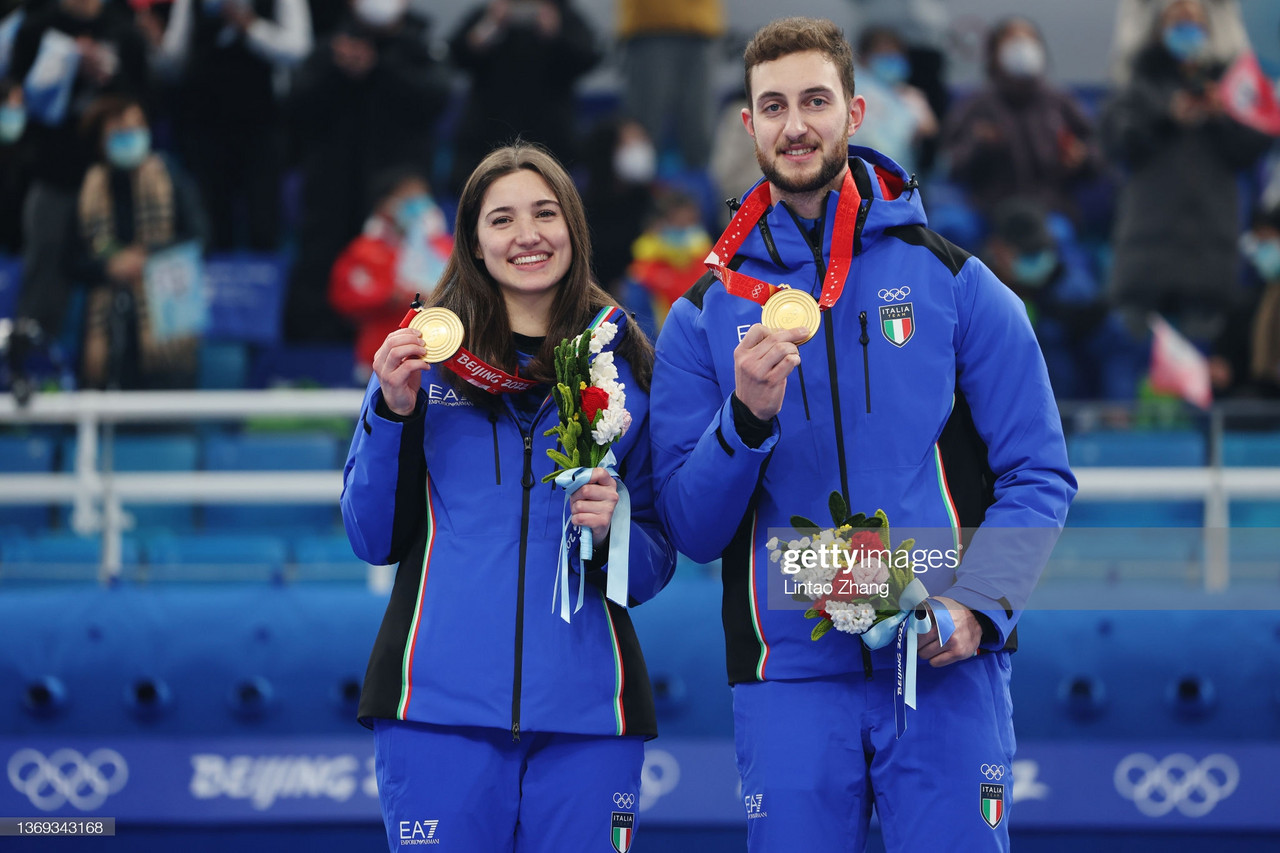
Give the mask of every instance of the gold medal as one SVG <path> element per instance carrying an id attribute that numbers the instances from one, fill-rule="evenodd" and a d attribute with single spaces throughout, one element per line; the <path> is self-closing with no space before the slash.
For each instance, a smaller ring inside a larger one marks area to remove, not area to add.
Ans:
<path id="1" fill-rule="evenodd" d="M 818 302 L 807 293 L 784 286 L 767 299 L 763 307 L 761 323 L 773 331 L 794 328 L 806 328 L 809 334 L 800 343 L 806 342 L 817 333 L 821 320 Z"/>
<path id="2" fill-rule="evenodd" d="M 443 362 L 456 353 L 462 344 L 464 334 L 462 324 L 457 315 L 447 308 L 439 307 L 431 307 L 419 311 L 409 324 L 409 328 L 417 330 L 421 332 L 426 353 L 423 360 L 433 364 Z"/>

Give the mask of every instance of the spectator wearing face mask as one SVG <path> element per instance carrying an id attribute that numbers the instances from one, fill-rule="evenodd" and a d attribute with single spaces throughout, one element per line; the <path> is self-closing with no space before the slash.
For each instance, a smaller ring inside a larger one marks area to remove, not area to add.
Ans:
<path id="1" fill-rule="evenodd" d="M 408 11 L 407 0 L 352 0 L 351 14 L 331 37 L 317 46 L 297 73 L 289 103 L 293 129 L 302 157 L 302 214 L 299 226 L 298 254 L 289 279 L 289 310 L 285 315 L 284 338 L 295 343 L 351 343 L 356 335 L 348 319 L 335 312 L 327 298 L 332 266 L 344 247 L 361 232 L 369 209 L 367 195 L 371 180 L 391 164 L 403 164 L 424 175 L 430 173 L 437 124 L 448 96 L 448 74 L 429 52 L 426 22 Z"/>
<path id="2" fill-rule="evenodd" d="M 456 196 L 479 161 L 492 149 L 517 137 L 544 145 L 566 166 L 573 166 L 577 157 L 575 87 L 579 79 L 598 64 L 602 56 L 591 26 L 569 0 L 488 0 L 467 13 L 448 42 L 451 62 L 468 76 L 470 86 L 454 141 L 451 189 Z"/>
<path id="3" fill-rule="evenodd" d="M 1102 286 L 1093 270 L 1087 253 L 1077 244 L 1073 225 L 1062 215 L 1050 215 L 1035 201 L 1016 198 L 1003 201 L 993 213 L 991 231 L 981 255 L 997 276 L 1023 300 L 1045 359 L 1051 384 L 1057 399 L 1133 401 L 1140 376 L 1146 367 L 1146 343 L 1131 336 L 1117 314 L 1107 305 Z"/>
<path id="4" fill-rule="evenodd" d="M 1243 229 L 1237 180 L 1240 171 L 1253 165 L 1269 146 L 1270 138 L 1236 121 L 1225 111 L 1216 85 L 1224 70 L 1223 64 L 1209 57 L 1208 17 L 1200 0 L 1169 0 L 1153 24 L 1145 48 L 1136 56 L 1131 84 L 1117 92 L 1103 109 L 1101 125 L 1104 141 L 1112 155 L 1127 168 L 1119 195 L 1113 236 L 1114 260 L 1110 285 L 1112 301 L 1139 317 L 1151 311 L 1161 312 L 1187 336 L 1204 344 L 1214 339 L 1239 295 L 1237 238 Z"/>
<path id="5" fill-rule="evenodd" d="M 705 259 L 712 247 L 710 235 L 703 226 L 702 212 L 696 198 L 680 190 L 668 190 L 659 194 L 654 211 L 645 230 L 632 245 L 632 260 L 627 269 L 623 290 L 623 303 L 650 337 L 656 337 L 673 303 L 692 287 L 706 271 Z"/>
<path id="6" fill-rule="evenodd" d="M 987 85 L 971 99 L 951 110 L 943 136 L 943 151 L 952 178 L 964 188 L 981 213 L 987 215 L 1004 199 L 1015 197 L 1036 199 L 1047 209 L 1075 216 L 1072 191 L 1079 181 L 1097 173 L 1103 163 L 1092 123 L 1073 97 L 1047 80 L 1048 59 L 1044 43 L 1037 27 L 1028 19 L 1015 17 L 1003 20 L 990 31 L 986 43 Z"/>
<path id="7" fill-rule="evenodd" d="M 196 339 L 188 335 L 160 340 L 153 334 L 144 274 L 148 259 L 159 250 L 191 240 L 203 242 L 209 232 L 196 187 L 172 161 L 152 150 L 150 129 L 141 104 L 134 98 L 104 95 L 87 109 L 84 119 L 85 135 L 98 143 L 102 159 L 87 171 L 77 199 L 78 229 L 88 256 L 86 279 L 99 283 L 91 289 L 86 303 L 82 379 L 83 387 L 117 387 L 125 389 L 193 387 L 196 367 Z"/>
<path id="8" fill-rule="evenodd" d="M 616 295 L 631 258 L 631 245 L 642 232 L 653 209 L 657 158 L 655 147 L 640 123 L 627 119 L 610 118 L 598 123 L 589 133 L 583 150 L 587 175 L 584 197 L 592 239 L 595 275 L 599 285 Z"/>
<path id="9" fill-rule="evenodd" d="M 1134 59 L 1146 44 L 1150 31 L 1167 3 L 1163 0 L 1119 0 L 1117 6 L 1111 70 L 1112 82 L 1118 86 L 1127 85 L 1131 79 Z M 1203 4 L 1208 24 L 1208 43 L 1205 50 L 1206 58 L 1226 64 L 1251 49 L 1250 40 L 1243 18 L 1239 0 L 1206 0 Z"/>
<path id="10" fill-rule="evenodd" d="M 281 240 L 280 191 L 284 151 L 282 113 L 275 93 L 275 75 L 299 64 L 312 49 L 311 27 L 306 0 L 175 0 L 163 35 L 152 27 L 152 38 L 159 34 L 157 60 L 177 81 L 175 100 L 182 152 L 192 169 L 208 209 L 212 230 L 211 251 L 227 251 L 244 246 L 257 251 L 275 251 Z M 247 233 L 237 236 L 237 223 L 244 223 Z"/>
<path id="11" fill-rule="evenodd" d="M 393 169 L 376 177 L 372 187 L 374 206 L 361 235 L 349 244 L 335 263 L 330 279 L 329 299 L 335 310 L 355 321 L 358 328 L 355 350 L 356 373 L 366 382 L 371 374 L 374 354 L 390 332 L 398 327 L 408 306 L 418 294 L 425 298 L 438 285 L 454 241 L 422 175 L 412 168 Z"/>
<path id="12" fill-rule="evenodd" d="M 858 132 L 858 144 L 873 148 L 891 157 L 909 174 L 916 174 L 919 169 L 920 156 L 923 144 L 938 134 L 938 121 L 922 91 L 909 84 L 911 66 L 905 44 L 895 30 L 885 27 L 868 27 L 862 31 L 857 44 L 857 74 L 858 90 L 867 101 L 866 118 Z"/>

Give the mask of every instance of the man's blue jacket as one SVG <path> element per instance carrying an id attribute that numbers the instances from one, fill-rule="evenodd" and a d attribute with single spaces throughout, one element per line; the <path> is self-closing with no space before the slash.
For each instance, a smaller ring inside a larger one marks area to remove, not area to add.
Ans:
<path id="1" fill-rule="evenodd" d="M 919 575 L 932 595 L 948 596 L 980 614 L 984 650 L 1011 649 L 1016 620 L 1041 572 L 1076 489 L 1045 365 L 1022 303 L 982 263 L 927 228 L 919 191 L 895 163 L 871 149 L 850 146 L 850 165 L 859 197 L 852 266 L 841 298 L 823 315 L 817 335 L 799 347 L 802 365 L 788 377 L 784 403 L 768 438 L 756 449 L 743 442 L 733 420 L 734 350 L 750 325 L 760 321 L 760 306 L 730 293 L 708 273 L 674 305 L 659 336 L 651 410 L 654 467 L 660 514 L 678 549 L 701 563 L 722 558 L 724 620 L 730 682 L 804 678 L 850 672 L 871 665 L 856 636 L 831 632 L 815 643 L 803 608 L 781 607 L 769 598 L 769 575 L 781 580 L 765 544 L 797 514 L 825 524 L 829 493 L 841 491 L 854 512 L 885 511 L 893 529 L 911 528 L 964 556 L 958 568 L 934 567 Z M 838 194 L 832 191 L 816 224 L 799 219 L 784 202 L 770 207 L 728 265 L 742 274 L 820 295 L 829 258 Z"/>

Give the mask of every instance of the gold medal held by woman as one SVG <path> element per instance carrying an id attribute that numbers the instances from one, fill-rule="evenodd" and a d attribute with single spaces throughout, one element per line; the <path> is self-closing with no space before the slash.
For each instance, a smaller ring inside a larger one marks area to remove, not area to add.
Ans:
<path id="1" fill-rule="evenodd" d="M 409 327 L 422 333 L 424 347 L 426 351 L 424 360 L 432 364 L 444 362 L 456 353 L 461 346 L 463 339 L 463 328 L 459 317 L 449 309 L 437 306 L 419 310 L 410 322 Z"/>
<path id="2" fill-rule="evenodd" d="M 782 285 L 780 289 L 769 297 L 763 305 L 761 323 L 772 331 L 795 328 L 805 328 L 809 333 L 800 343 L 806 342 L 815 335 L 821 322 L 818 302 L 807 293 Z"/>

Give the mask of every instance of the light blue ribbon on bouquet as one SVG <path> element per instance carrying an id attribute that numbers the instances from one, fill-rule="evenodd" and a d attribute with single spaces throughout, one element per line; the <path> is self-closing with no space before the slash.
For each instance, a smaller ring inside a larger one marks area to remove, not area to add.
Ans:
<path id="1" fill-rule="evenodd" d="M 627 606 L 629 583 L 628 563 L 630 530 L 630 502 L 628 490 L 616 471 L 617 462 L 611 448 L 599 465 L 617 482 L 618 500 L 611 518 L 607 564 L 606 597 L 623 607 Z M 566 622 L 571 622 L 569 551 L 572 525 L 570 507 L 572 495 L 591 480 L 592 467 L 579 467 L 562 471 L 555 479 L 555 483 L 565 489 L 566 494 L 562 518 L 562 536 L 559 554 L 559 566 L 557 582 L 553 591 L 552 612 L 556 612 L 558 598 L 560 617 Z M 593 553 L 592 534 L 590 528 L 577 528 L 580 535 L 580 547 L 579 554 L 581 565 L 576 606 L 571 609 L 575 613 L 581 609 L 585 593 L 585 579 L 586 563 Z"/>
<path id="2" fill-rule="evenodd" d="M 874 625 L 861 635 L 864 645 L 871 649 L 879 649 L 894 641 L 896 645 L 895 725 L 897 737 L 901 737 L 906 727 L 906 706 L 915 709 L 917 705 L 916 690 L 918 654 L 915 635 L 928 633 L 935 619 L 938 626 L 939 644 L 944 646 L 954 631 L 954 621 L 945 607 L 934 608 L 931 619 L 930 610 L 924 610 L 921 616 L 917 612 L 930 595 L 921 580 L 913 579 L 900 596 L 898 613 Z"/>

